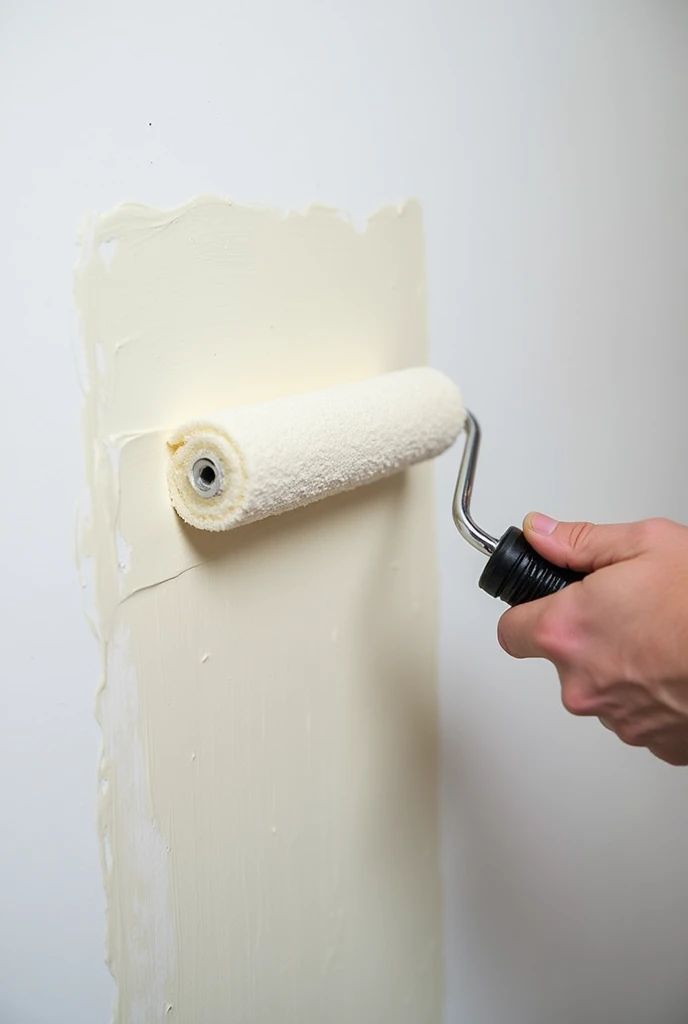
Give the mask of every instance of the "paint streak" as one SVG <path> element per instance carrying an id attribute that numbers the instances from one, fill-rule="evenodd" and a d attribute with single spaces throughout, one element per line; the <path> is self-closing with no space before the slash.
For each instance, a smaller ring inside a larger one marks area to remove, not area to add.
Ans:
<path id="1" fill-rule="evenodd" d="M 435 661 L 436 586 L 432 530 L 432 467 L 420 466 L 403 475 L 228 534 L 200 535 L 180 522 L 166 497 L 166 441 L 176 424 L 217 410 L 423 363 L 427 349 L 421 216 L 417 204 L 382 211 L 359 233 L 335 212 L 319 208 L 285 215 L 205 197 L 167 213 L 126 205 L 90 225 L 76 285 L 90 381 L 84 410 L 90 510 L 83 529 L 82 561 L 91 558 L 105 678 L 97 703 L 103 738 L 99 818 L 108 901 L 108 959 L 119 987 L 115 1024 L 228 1020 L 381 1024 L 431 1024 L 442 1016 Z"/>

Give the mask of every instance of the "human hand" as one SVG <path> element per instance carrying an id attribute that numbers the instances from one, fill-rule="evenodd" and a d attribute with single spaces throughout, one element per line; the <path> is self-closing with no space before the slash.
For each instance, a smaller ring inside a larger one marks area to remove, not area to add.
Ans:
<path id="1" fill-rule="evenodd" d="M 596 716 L 626 744 L 648 748 L 655 756 L 673 765 L 688 765 L 688 528 L 667 520 L 656 519 L 630 524 L 597 526 L 587 523 L 559 523 L 532 512 L 524 521 L 524 533 L 535 550 L 555 564 L 591 574 L 549 597 L 511 608 L 500 618 L 498 640 L 506 652 L 517 658 L 541 657 L 551 661 L 559 673 L 563 705 L 573 715 Z"/>

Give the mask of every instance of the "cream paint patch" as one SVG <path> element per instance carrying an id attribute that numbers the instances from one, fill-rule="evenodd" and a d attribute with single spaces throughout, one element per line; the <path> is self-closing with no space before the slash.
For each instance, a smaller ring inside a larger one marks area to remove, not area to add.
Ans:
<path id="1" fill-rule="evenodd" d="M 329 209 L 284 215 L 205 197 L 170 212 L 125 205 L 92 224 L 76 286 L 89 370 L 84 427 L 92 517 L 82 555 L 92 554 L 105 679 L 98 703 L 103 745 L 100 821 L 108 896 L 108 957 L 118 985 L 116 1024 L 251 1022 L 255 1024 L 430 1024 L 441 1019 L 442 987 L 435 660 L 436 603 L 431 466 L 425 465 L 351 493 L 223 534 L 203 534 L 182 524 L 160 486 L 166 470 L 164 443 L 177 425 L 234 404 L 261 401 L 422 363 L 426 356 L 426 318 L 421 215 L 416 203 L 378 213 L 362 234 Z"/>

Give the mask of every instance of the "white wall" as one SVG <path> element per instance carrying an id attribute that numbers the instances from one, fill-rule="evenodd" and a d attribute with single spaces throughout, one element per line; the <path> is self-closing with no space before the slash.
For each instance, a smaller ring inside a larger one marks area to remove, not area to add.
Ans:
<path id="1" fill-rule="evenodd" d="M 3 141 L 0 268 L 3 283 L 0 424 L 8 458 L 0 480 L 3 535 L 0 725 L 0 1019 L 6 1024 L 106 1021 L 113 989 L 102 960 L 104 910 L 94 824 L 95 770 L 99 739 L 91 708 L 99 669 L 97 649 L 84 620 L 72 556 L 75 504 L 83 482 L 79 396 L 70 349 L 75 337 L 71 298 L 75 230 L 84 215 L 126 199 L 166 206 L 210 190 L 244 201 L 303 206 L 315 199 L 364 215 L 383 203 L 415 194 L 425 207 L 433 362 L 458 378 L 486 436 L 474 510 L 487 527 L 499 531 L 534 505 L 558 516 L 618 519 L 660 513 L 688 520 L 684 415 L 688 324 L 688 146 L 688 8 L 677 0 L 550 2 L 308 2 L 91 3 L 8 0 L 0 13 L 0 99 Z M 444 700 L 448 1021 L 484 1024 L 673 1024 L 688 1017 L 685 951 L 688 938 L 686 775 L 624 747 L 594 722 L 573 720 L 560 711 L 556 678 L 546 665 L 510 662 L 494 643 L 497 606 L 474 588 L 481 563 L 452 530 L 449 508 L 456 454 L 440 462 L 438 524 L 444 603 L 442 650 Z"/>

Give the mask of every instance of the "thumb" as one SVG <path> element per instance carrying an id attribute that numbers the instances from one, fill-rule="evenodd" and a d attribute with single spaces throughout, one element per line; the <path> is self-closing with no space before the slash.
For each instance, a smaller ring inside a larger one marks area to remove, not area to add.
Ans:
<path id="1" fill-rule="evenodd" d="M 640 553 L 642 540 L 638 523 L 611 525 L 597 525 L 587 522 L 559 522 L 539 513 L 529 513 L 524 522 L 524 533 L 529 543 L 545 558 L 557 565 L 578 571 L 591 572 L 605 566 L 629 559 Z"/>

